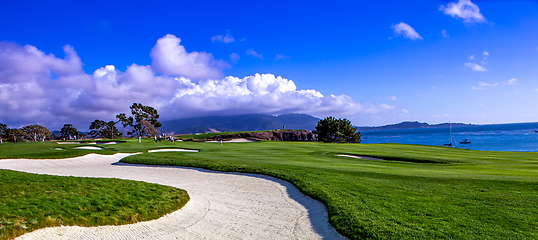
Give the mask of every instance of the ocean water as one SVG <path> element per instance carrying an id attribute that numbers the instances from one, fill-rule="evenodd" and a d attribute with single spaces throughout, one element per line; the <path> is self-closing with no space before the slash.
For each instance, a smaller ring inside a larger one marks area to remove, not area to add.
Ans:
<path id="1" fill-rule="evenodd" d="M 534 132 L 538 129 L 538 122 L 536 123 L 522 123 L 508 124 L 480 125 L 461 127 L 452 127 L 452 131 L 455 137 L 457 147 L 475 150 L 502 151 L 527 151 L 538 152 L 538 132 Z M 361 131 L 362 137 L 362 143 L 397 143 L 427 145 L 442 145 L 450 142 L 450 133 L 449 126 L 445 128 L 431 128 L 409 129 L 386 130 L 368 131 Z M 472 144 L 460 144 L 459 142 L 465 139 L 469 139 Z"/>

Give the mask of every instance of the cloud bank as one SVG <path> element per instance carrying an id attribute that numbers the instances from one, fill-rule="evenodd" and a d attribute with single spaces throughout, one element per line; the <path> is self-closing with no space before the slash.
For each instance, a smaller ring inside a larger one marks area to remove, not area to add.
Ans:
<path id="1" fill-rule="evenodd" d="M 63 124 L 70 123 L 84 131 L 94 119 L 111 120 L 120 112 L 128 112 L 128 108 L 134 101 L 157 108 L 163 120 L 198 116 L 243 114 L 252 113 L 282 114 L 287 113 L 305 113 L 320 117 L 331 115 L 339 117 L 348 117 L 375 113 L 394 108 L 390 105 L 382 104 L 377 106 L 367 103 L 360 103 L 345 95 L 324 95 L 319 91 L 311 89 L 298 89 L 293 81 L 273 74 L 255 74 L 241 78 L 232 76 L 222 77 L 224 65 L 222 60 L 215 60 L 211 54 L 203 52 L 188 52 L 180 44 L 180 39 L 172 35 L 167 35 L 159 39 L 151 51 L 152 64 L 147 66 L 132 64 L 123 72 L 111 65 L 102 67 L 87 75 L 82 68 L 82 62 L 73 47 L 68 45 L 64 46 L 65 58 L 59 58 L 51 54 L 47 54 L 30 45 L 23 46 L 8 42 L 0 42 L 0 121 L 11 127 L 18 127 L 30 124 L 40 124 L 53 129 L 59 129 Z"/>

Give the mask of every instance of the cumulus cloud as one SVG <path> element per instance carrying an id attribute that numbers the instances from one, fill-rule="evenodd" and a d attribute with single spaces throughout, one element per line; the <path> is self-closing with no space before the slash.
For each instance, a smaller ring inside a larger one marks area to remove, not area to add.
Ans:
<path id="1" fill-rule="evenodd" d="M 246 53 L 247 55 L 251 55 L 255 57 L 259 58 L 263 60 L 263 56 L 252 49 L 248 49 Z"/>
<path id="2" fill-rule="evenodd" d="M 325 95 L 315 89 L 298 89 L 292 80 L 270 74 L 256 74 L 242 78 L 230 76 L 222 78 L 203 79 L 195 81 L 185 76 L 174 76 L 170 74 L 161 74 L 155 71 L 155 66 L 131 65 L 123 72 L 111 65 L 105 66 L 95 70 L 92 75 L 82 72 L 82 62 L 73 48 L 69 46 L 64 47 L 66 57 L 62 59 L 43 52 L 32 46 L 21 46 L 14 43 L 0 42 L 0 121 L 11 127 L 18 127 L 29 124 L 41 124 L 52 129 L 59 129 L 64 123 L 71 123 L 83 130 L 95 119 L 112 120 L 117 113 L 128 112 L 128 108 L 134 101 L 157 108 L 163 120 L 197 116 L 257 113 L 277 114 L 292 113 L 305 113 L 320 117 L 330 116 L 347 117 L 376 113 L 395 108 L 387 104 L 375 105 L 368 103 L 360 103 L 345 95 Z M 162 39 L 173 40 L 172 49 L 180 47 L 178 38 L 168 36 Z M 160 54 L 162 42 L 158 42 L 152 50 L 152 55 Z M 161 58 L 159 64 L 167 65 L 171 63 L 162 62 L 167 58 Z M 167 41 L 164 46 L 170 46 Z M 172 57 L 171 62 L 177 61 Z"/>
<path id="3" fill-rule="evenodd" d="M 235 41 L 235 39 L 231 36 L 228 34 L 224 35 L 213 36 L 212 39 L 211 37 L 212 42 L 216 42 L 217 41 L 225 43 L 230 43 Z"/>
<path id="4" fill-rule="evenodd" d="M 443 38 L 448 38 L 449 36 L 446 29 L 441 31 L 441 36 L 445 37 Z"/>
<path id="5" fill-rule="evenodd" d="M 470 89 L 475 90 L 484 90 L 488 88 L 489 87 L 493 87 L 498 85 L 498 83 L 490 83 L 482 82 L 478 82 L 478 86 L 476 87 L 474 86 Z"/>
<path id="6" fill-rule="evenodd" d="M 517 80 L 516 78 L 512 78 L 512 79 L 507 80 L 509 81 L 503 82 L 505 85 L 510 85 L 517 84 Z"/>
<path id="7" fill-rule="evenodd" d="M 204 52 L 187 52 L 184 47 L 180 44 L 181 39 L 171 34 L 169 34 L 161 38 L 160 38 L 152 49 L 150 55 L 152 59 L 152 68 L 155 72 L 167 75 L 180 76 L 196 79 L 220 78 L 223 76 L 222 69 L 228 67 L 227 63 L 221 60 L 215 60 L 212 54 Z"/>
<path id="8" fill-rule="evenodd" d="M 397 24 L 392 26 L 391 28 L 394 29 L 394 32 L 396 36 L 403 35 L 404 38 L 409 38 L 407 39 L 415 40 L 419 39 L 422 40 L 423 38 L 416 32 L 414 28 L 413 28 L 409 25 L 403 22 L 401 22 Z"/>
<path id="9" fill-rule="evenodd" d="M 438 8 L 446 15 L 449 15 L 454 18 L 458 18 L 463 19 L 464 22 L 487 22 L 484 16 L 480 12 L 480 8 L 469 0 L 459 0 L 456 2 L 449 2 L 446 6 L 442 5 Z"/>

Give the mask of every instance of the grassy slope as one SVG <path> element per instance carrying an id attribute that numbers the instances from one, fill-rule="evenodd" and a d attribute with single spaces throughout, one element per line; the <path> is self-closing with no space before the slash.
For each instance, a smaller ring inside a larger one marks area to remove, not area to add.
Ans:
<path id="1" fill-rule="evenodd" d="M 493 152 L 475 151 L 440 147 L 387 144 L 335 145 L 337 144 L 274 142 L 238 143 L 223 144 L 182 142 L 175 145 L 187 148 L 200 149 L 200 153 L 156 153 L 136 155 L 126 158 L 123 162 L 201 167 L 215 170 L 252 172 L 270 175 L 290 181 L 306 194 L 322 201 L 328 206 L 331 224 L 340 232 L 351 239 L 374 238 L 422 238 L 507 239 L 537 238 L 538 226 L 537 193 L 538 153 Z M 379 157 L 398 161 L 384 161 L 366 160 L 334 156 L 341 153 Z"/>
<path id="2" fill-rule="evenodd" d="M 103 225 L 119 225 L 155 219 L 180 208 L 188 201 L 189 197 L 184 190 L 160 185 L 141 182 L 115 179 L 66 177 L 31 174 L 0 169 L 0 239 L 9 239 L 43 227 L 66 225 L 92 226 Z M 116 152 L 111 145 L 104 145 L 108 150 L 93 151 L 89 150 L 68 150 L 81 145 L 59 145 L 53 142 L 34 143 L 4 144 L 0 145 L 0 158 L 58 158 L 79 156 L 92 152 L 111 154 Z M 54 150 L 55 146 L 67 149 L 62 151 Z M 130 147 L 126 145 L 124 150 L 128 151 Z"/>

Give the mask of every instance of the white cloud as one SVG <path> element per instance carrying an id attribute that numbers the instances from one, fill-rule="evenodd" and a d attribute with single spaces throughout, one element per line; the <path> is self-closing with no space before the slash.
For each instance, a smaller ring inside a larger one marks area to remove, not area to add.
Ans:
<path id="1" fill-rule="evenodd" d="M 273 59 L 278 61 L 279 60 L 291 59 L 290 58 L 292 57 L 288 56 L 287 56 L 283 54 L 276 54 L 275 58 Z"/>
<path id="2" fill-rule="evenodd" d="M 194 81 L 186 77 L 178 77 L 156 73 L 153 66 L 144 66 L 133 64 L 122 73 L 115 66 L 109 65 L 95 70 L 93 74 L 87 74 L 82 71 L 82 64 L 73 47 L 65 46 L 66 57 L 62 59 L 46 54 L 32 46 L 21 46 L 14 43 L 0 42 L 0 121 L 11 127 L 18 127 L 30 124 L 40 124 L 53 129 L 59 129 L 65 123 L 73 124 L 84 131 L 94 119 L 111 120 L 119 113 L 128 112 L 128 108 L 134 101 L 155 107 L 159 112 L 163 120 L 197 116 L 257 113 L 277 114 L 290 113 L 305 113 L 320 117 L 331 115 L 339 117 L 359 116 L 394 109 L 388 104 L 375 105 L 357 102 L 347 95 L 324 95 L 313 89 L 298 89 L 292 80 L 270 74 L 256 74 L 242 78 L 230 76 L 223 78 Z M 159 54 L 162 49 L 154 50 L 161 47 L 159 41 L 151 55 Z M 159 64 L 167 65 L 166 58 L 161 58 Z M 181 45 L 173 44 L 172 50 Z M 52 80 L 52 73 L 58 76 Z M 168 61 L 176 62 L 173 58 Z"/>
<path id="3" fill-rule="evenodd" d="M 407 109 L 403 109 L 402 107 L 401 111 L 406 114 L 410 113 L 409 112 Z"/>
<path id="4" fill-rule="evenodd" d="M 391 110 L 395 108 L 396 107 L 389 105 L 385 104 L 382 104 L 378 105 L 379 110 L 380 109 L 387 110 Z"/>
<path id="5" fill-rule="evenodd" d="M 506 82 L 502 82 L 506 85 L 518 84 L 517 83 L 517 79 L 515 78 L 511 78 L 513 79 L 510 79 Z"/>
<path id="6" fill-rule="evenodd" d="M 386 98 L 392 101 L 395 101 L 400 100 L 395 96 L 389 96 Z"/>
<path id="7" fill-rule="evenodd" d="M 214 36 L 211 38 L 212 42 L 216 42 L 217 41 L 225 43 L 230 43 L 235 41 L 235 39 L 231 36 L 228 34 L 224 35 L 220 35 Z"/>
<path id="8" fill-rule="evenodd" d="M 473 71 L 487 71 L 487 69 L 482 66 L 475 63 L 465 63 L 465 66 L 468 67 L 472 68 Z"/>
<path id="9" fill-rule="evenodd" d="M 499 84 L 497 83 L 493 83 L 479 82 L 479 86 L 482 87 L 491 87 L 496 86 Z"/>
<path id="10" fill-rule="evenodd" d="M 246 53 L 247 55 L 251 55 L 255 57 L 259 58 L 263 60 L 263 56 L 252 49 L 248 49 Z"/>
<path id="11" fill-rule="evenodd" d="M 478 87 L 474 87 L 474 86 L 470 89 L 477 90 L 484 90 L 488 88 L 489 87 L 493 87 L 498 85 L 498 83 L 491 83 L 481 82 L 482 81 L 478 82 Z"/>
<path id="12" fill-rule="evenodd" d="M 223 76 L 222 69 L 229 66 L 227 63 L 221 60 L 215 60 L 212 54 L 204 52 L 187 52 L 184 47 L 185 46 L 180 45 L 181 39 L 173 35 L 169 34 L 159 39 L 158 39 L 156 44 L 152 49 L 150 55 L 152 59 L 152 69 L 156 72 L 161 73 L 166 75 L 181 76 L 194 79 L 221 78 Z"/>
<path id="13" fill-rule="evenodd" d="M 449 36 L 446 29 L 441 31 L 441 36 L 445 37 L 443 38 L 448 38 Z"/>
<path id="14" fill-rule="evenodd" d="M 231 62 L 236 63 L 237 63 L 240 58 L 240 56 L 236 53 L 232 53 L 231 55 L 230 53 L 230 58 Z"/>
<path id="15" fill-rule="evenodd" d="M 393 29 L 396 36 L 403 35 L 405 39 L 406 38 L 413 40 L 417 40 L 418 39 L 422 40 L 423 38 L 409 25 L 403 22 L 401 22 L 397 24 L 390 27 Z"/>
<path id="16" fill-rule="evenodd" d="M 488 64 L 487 59 L 488 55 L 489 57 L 489 52 L 485 51 L 483 52 L 484 56 L 480 64 L 480 65 L 476 63 L 471 63 L 471 62 L 463 64 L 465 65 L 465 66 L 470 68 L 474 71 L 479 71 L 481 72 L 489 70 L 485 68 L 485 64 L 486 66 Z M 471 55 L 469 58 L 469 60 L 473 60 L 475 55 Z"/>
<path id="17" fill-rule="evenodd" d="M 442 5 L 438 8 L 446 15 L 449 15 L 454 18 L 461 18 L 465 22 L 488 22 L 485 18 L 480 12 L 480 8 L 469 0 L 459 0 L 456 2 L 449 2 L 446 6 Z"/>

